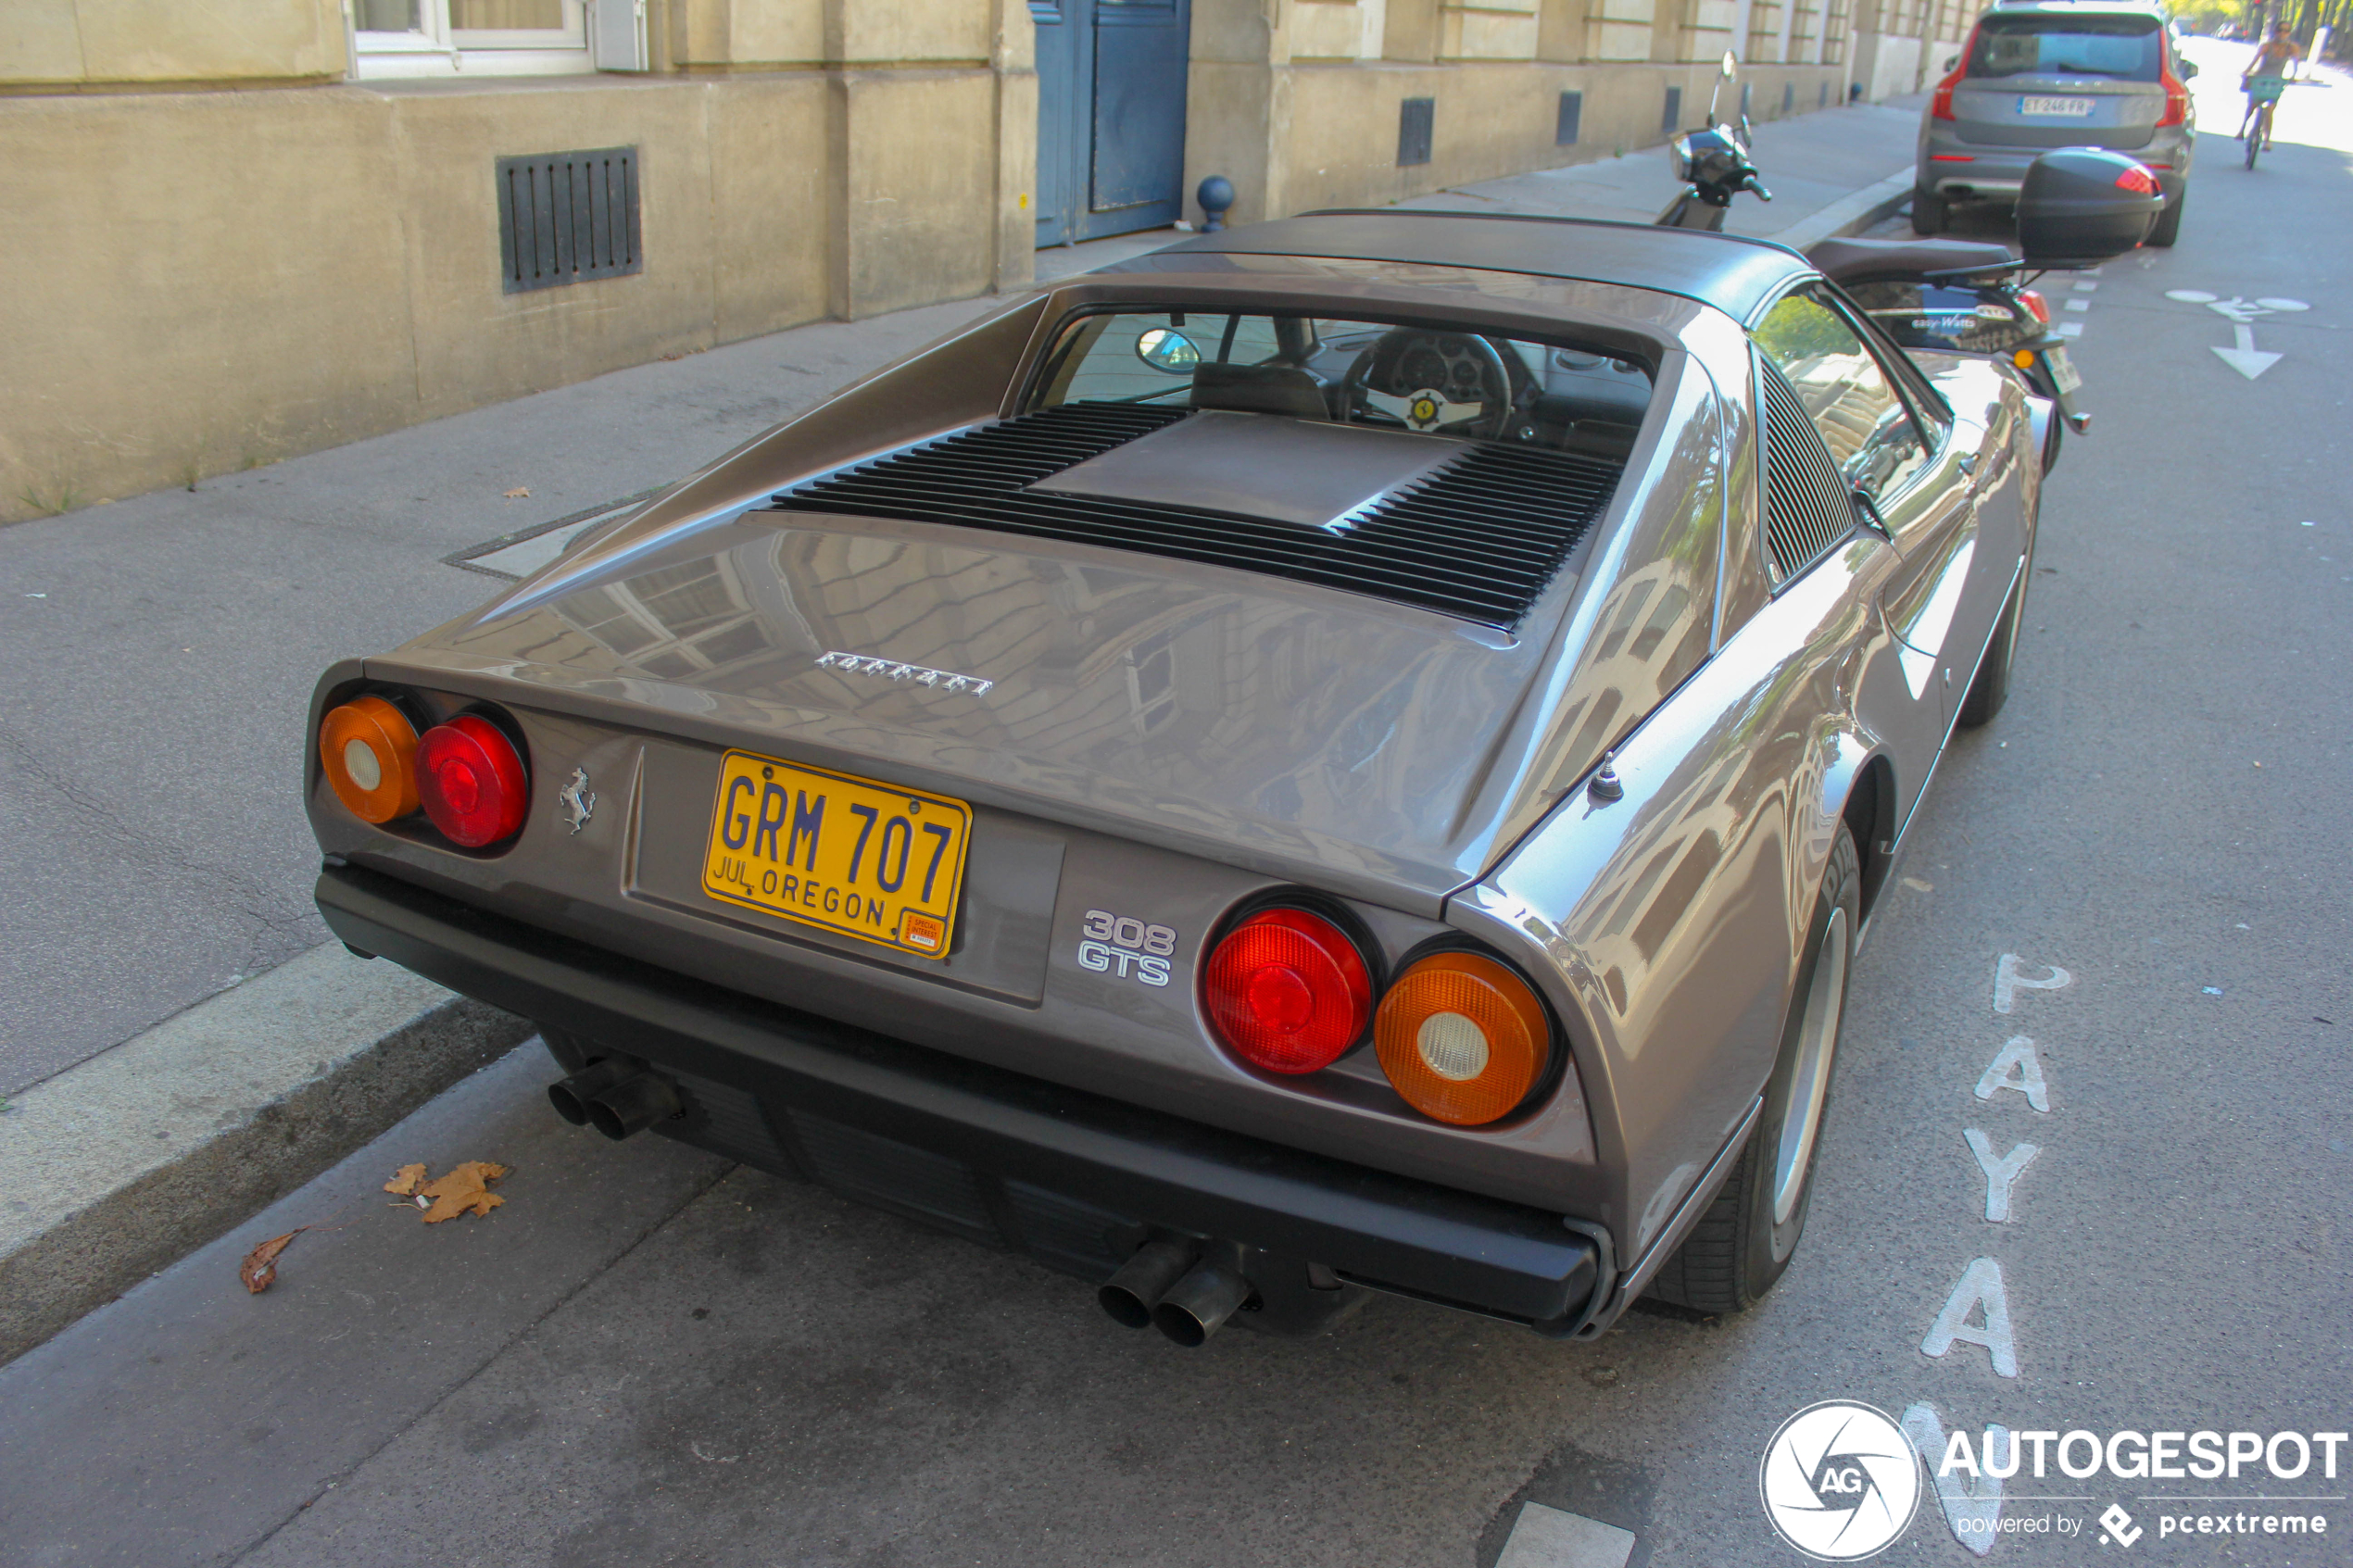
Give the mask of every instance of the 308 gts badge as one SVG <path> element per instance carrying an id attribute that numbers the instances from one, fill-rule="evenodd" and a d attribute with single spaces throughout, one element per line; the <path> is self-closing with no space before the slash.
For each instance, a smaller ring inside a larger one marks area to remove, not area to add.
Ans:
<path id="1" fill-rule="evenodd" d="M 1169 982 L 1169 960 L 1174 951 L 1177 935 L 1173 928 L 1092 909 L 1086 912 L 1076 957 L 1081 967 L 1100 972 L 1116 970 L 1119 978 L 1133 978 L 1149 986 L 1165 986 Z"/>

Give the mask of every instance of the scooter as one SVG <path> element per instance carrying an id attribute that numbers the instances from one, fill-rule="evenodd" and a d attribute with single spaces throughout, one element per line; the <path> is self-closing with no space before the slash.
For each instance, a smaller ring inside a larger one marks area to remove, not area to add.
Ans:
<path id="1" fill-rule="evenodd" d="M 2033 392 L 2055 404 L 2062 419 L 2050 422 L 2042 460 L 2046 473 L 2057 461 L 2064 430 L 2087 434 L 2091 415 L 2075 405 L 2082 383 L 2061 335 L 2053 329 L 2048 303 L 2030 283 L 2041 271 L 1997 244 L 1946 241 L 1885 241 L 1830 238 L 1808 248 L 1804 254 L 1903 348 L 1973 355 L 2007 361 Z"/>
<path id="2" fill-rule="evenodd" d="M 1679 134 L 1670 144 L 1670 156 L 1686 187 L 1655 219 L 1656 225 L 1721 232 L 1729 207 L 1737 194 L 1748 191 L 1768 203 L 1773 198 L 1762 182 L 1750 156 L 1751 127 L 1744 113 L 1737 126 L 1716 121 L 1718 100 L 1724 85 L 1735 77 L 1738 63 L 1730 50 L 1724 56 L 1711 96 L 1705 126 Z"/>
<path id="3" fill-rule="evenodd" d="M 2069 269 L 2069 259 L 2020 260 L 2001 245 L 1968 242 L 1830 239 L 1804 253 L 1901 347 L 1967 354 L 2009 362 L 2035 394 L 2054 403 L 2062 418 L 2049 422 L 2042 460 L 2046 473 L 2057 458 L 2062 429 L 2087 433 L 2091 416 L 2074 404 L 2082 383 L 2061 335 L 2052 329 L 2049 306 L 2024 273 Z M 1720 232 L 1733 198 L 1744 191 L 1771 201 L 1751 155 L 1751 129 L 1744 114 L 1736 126 L 1716 120 L 1717 100 L 1737 71 L 1737 59 L 1727 51 L 1711 94 L 1707 125 L 1676 136 L 1669 151 L 1686 188 L 1655 220 L 1660 225 Z"/>

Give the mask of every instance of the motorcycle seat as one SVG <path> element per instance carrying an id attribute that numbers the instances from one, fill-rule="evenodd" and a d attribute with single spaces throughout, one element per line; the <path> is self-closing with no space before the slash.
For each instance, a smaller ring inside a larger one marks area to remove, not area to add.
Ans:
<path id="1" fill-rule="evenodd" d="M 1914 278 L 1931 273 L 1963 274 L 1997 271 L 2014 266 L 2016 259 L 2007 247 L 1998 244 L 1943 240 L 1915 241 L 1834 238 L 1818 242 L 1805 252 L 1807 259 L 1827 277 L 1842 284 L 1871 280 Z"/>

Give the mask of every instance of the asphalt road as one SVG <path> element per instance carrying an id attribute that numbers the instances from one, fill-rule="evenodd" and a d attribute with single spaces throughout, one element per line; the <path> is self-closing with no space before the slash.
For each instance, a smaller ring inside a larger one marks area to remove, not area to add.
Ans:
<path id="1" fill-rule="evenodd" d="M 1331 1335 L 1295 1343 L 1229 1331 L 1195 1353 L 1112 1325 L 1076 1281 L 648 1138 L 614 1147 L 557 1123 L 536 1097 L 550 1071 L 528 1046 L 230 1236 L 0 1372 L 0 1561 L 10 1563 L 567 1564 L 1495 1565 L 1528 1501 L 1632 1531 L 1634 1563 L 1722 1565 L 1801 1562 L 1768 1533 L 1756 1495 L 1759 1457 L 1783 1420 L 1818 1399 L 1856 1399 L 1897 1415 L 1923 1404 L 1947 1430 L 2344 1432 L 2353 1427 L 2353 509 L 2345 497 L 2353 112 L 2310 89 L 2256 171 L 2237 167 L 2227 90 L 2208 122 L 2180 246 L 2111 262 L 2086 291 L 2048 290 L 2074 320 L 2095 433 L 2070 444 L 2050 485 L 2013 697 L 1992 727 L 1957 739 L 1859 965 L 1807 1240 L 1774 1297 L 1737 1321 L 1637 1313 L 1597 1345 L 1565 1346 L 1405 1300 L 1382 1299 Z M 2208 1483 L 2023 1475 L 1957 1512 L 2027 1525 L 1990 1548 L 1994 1562 L 2318 1564 L 2353 1560 L 2352 1450 L 2336 1474 Z M 396 1164 L 509 1163 L 492 1215 L 429 1228 L 375 1190 Z M 2166 1536 L 2167 1517 L 2320 1514 L 2322 1537 Z M 1935 1493 L 1881 1562 L 1970 1563 Z M 1998 1277 L 2007 1335 L 1972 1314 L 1940 1356 L 1922 1349 L 1963 1280 Z M 304 1223 L 273 1290 L 249 1297 L 234 1279 L 245 1248 Z M 2237 345 L 2227 301 L 2253 302 L 2256 349 L 2284 356 L 2250 382 L 2210 351 Z M 1970 1130 L 1996 1161 L 2034 1146 L 1997 1222 Z M 2116 1546 L 2095 1521 L 2113 1503 L 2132 1516 Z"/>

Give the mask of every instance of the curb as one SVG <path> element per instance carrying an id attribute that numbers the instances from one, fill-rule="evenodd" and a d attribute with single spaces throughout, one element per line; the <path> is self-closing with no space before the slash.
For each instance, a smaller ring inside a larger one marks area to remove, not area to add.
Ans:
<path id="1" fill-rule="evenodd" d="M 449 992 L 392 964 L 360 960 L 333 942 L 188 1010 L 16 1097 L 0 1118 L 0 1363 L 4 1363 L 293 1190 L 532 1034 L 532 1023 Z"/>
<path id="2" fill-rule="evenodd" d="M 1763 236 L 1801 251 L 1825 239 L 1856 235 L 1908 206 L 1915 188 L 1915 170 L 1909 167 L 1862 188 L 1803 219 L 1779 233 Z"/>

